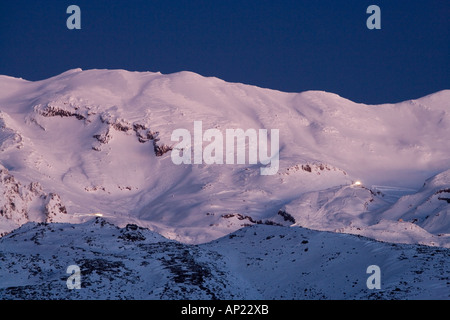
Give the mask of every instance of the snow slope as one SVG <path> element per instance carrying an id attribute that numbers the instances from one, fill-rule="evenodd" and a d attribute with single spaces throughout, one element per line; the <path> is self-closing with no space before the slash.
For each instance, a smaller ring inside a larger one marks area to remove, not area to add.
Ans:
<path id="1" fill-rule="evenodd" d="M 187 245 L 168 240 L 153 232 L 133 225 L 126 225 L 122 230 L 100 218 L 96 218 L 85 223 L 76 225 L 55 223 L 45 224 L 28 223 L 0 240 L 0 258 L 2 262 L 0 266 L 0 299 L 179 299 L 186 298 L 210 299 L 214 297 L 223 299 L 234 295 L 239 298 L 244 298 L 248 289 L 236 287 L 237 282 L 232 275 L 222 276 L 222 261 L 217 259 L 218 254 Z M 79 266 L 81 274 L 81 289 L 68 290 L 67 280 L 72 273 L 66 270 L 71 265 Z M 203 263 L 204 256 L 208 258 L 208 263 Z"/>
<path id="2" fill-rule="evenodd" d="M 448 170 L 429 180 L 430 183 L 412 195 L 405 195 L 393 204 L 385 199 L 385 195 L 379 191 L 374 191 L 363 186 L 347 186 L 335 187 L 319 191 L 305 193 L 298 198 L 282 207 L 279 212 L 291 218 L 288 222 L 283 217 L 284 225 L 301 226 L 318 230 L 348 233 L 361 235 L 382 241 L 402 243 L 416 243 L 446 247 L 450 247 L 449 207 L 445 197 L 450 194 L 448 187 Z"/>
<path id="3" fill-rule="evenodd" d="M 5 209 L 0 215 L 0 233 L 4 234 L 28 221 L 55 221 L 79 223 L 99 214 L 122 227 L 129 223 L 134 223 L 187 243 L 201 243 L 216 239 L 249 224 L 277 223 L 292 225 L 277 213 L 284 207 L 300 225 L 322 230 L 357 233 L 357 228 L 364 227 L 364 235 L 383 240 L 444 246 L 449 246 L 448 238 L 439 234 L 448 234 L 448 207 L 445 201 L 434 199 L 431 210 L 434 216 L 441 211 L 440 218 L 425 218 L 428 207 L 423 204 L 417 214 L 424 218 L 406 231 L 398 220 L 410 221 L 416 213 L 399 203 L 395 205 L 376 196 L 373 203 L 365 204 L 372 196 L 369 189 L 355 189 L 350 186 L 357 179 L 367 186 L 378 185 L 419 189 L 425 180 L 450 168 L 450 123 L 449 110 L 450 90 L 441 91 L 423 98 L 395 104 L 371 105 L 358 104 L 331 93 L 312 91 L 300 93 L 287 93 L 205 77 L 189 72 L 170 74 L 116 70 L 88 70 L 74 69 L 49 79 L 33 82 L 0 75 L 0 163 L 11 178 L 2 180 L 0 190 L 11 199 L 0 203 Z M 225 133 L 226 129 L 280 129 L 280 167 L 276 175 L 260 176 L 260 164 L 224 165 L 174 165 L 167 148 L 175 145 L 170 136 L 175 129 L 185 128 L 192 132 L 194 121 L 202 121 L 203 130 L 215 128 Z M 414 203 L 422 204 L 430 195 L 419 190 Z M 450 183 L 447 175 L 442 175 L 440 188 L 446 189 Z M 40 187 L 34 195 L 27 187 L 38 183 Z M 311 211 L 303 210 L 308 202 L 313 204 Z M 320 209 L 316 218 L 311 218 L 315 209 Z M 18 187 L 10 185 L 13 178 Z M 323 206 L 322 199 L 330 202 Z"/>
<path id="4" fill-rule="evenodd" d="M 403 245 L 384 243 L 358 236 L 316 231 L 300 228 L 259 225 L 244 228 L 227 236 L 203 245 L 189 245 L 166 239 L 155 233 L 134 225 L 119 228 L 98 217 L 81 224 L 49 223 L 28 223 L 0 239 L 0 299 L 223 299 L 433 299 L 446 300 L 450 298 L 449 273 L 450 250 L 419 245 Z M 366 269 L 371 265 L 378 265 L 381 271 L 381 289 L 369 289 L 365 283 L 371 274 Z M 69 290 L 67 280 L 73 274 L 66 269 L 73 264 L 80 267 L 81 288 Z"/>

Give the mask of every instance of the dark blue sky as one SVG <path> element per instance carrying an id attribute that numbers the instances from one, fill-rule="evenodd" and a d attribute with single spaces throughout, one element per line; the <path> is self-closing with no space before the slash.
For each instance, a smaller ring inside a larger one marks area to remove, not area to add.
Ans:
<path id="1" fill-rule="evenodd" d="M 215 76 L 230 82 L 238 82 L 291 92 L 299 92 L 312 89 L 329 91 L 358 102 L 373 103 L 396 102 L 420 97 L 433 92 L 450 88 L 450 2 L 446 0 L 417 1 L 413 0 L 344 0 L 306 1 L 229 0 L 225 1 L 173 0 L 36 0 L 32 1 L 14 0 L 0 0 L 0 74 L 35 80 L 51 77 L 72 68 L 93 69 L 125 69 L 133 71 L 159 71 L 166 73 L 188 70 L 207 76 Z M 68 30 L 66 8 L 74 3 L 81 8 L 81 30 Z M 381 8 L 381 30 L 368 30 L 366 8 L 374 3 Z"/>

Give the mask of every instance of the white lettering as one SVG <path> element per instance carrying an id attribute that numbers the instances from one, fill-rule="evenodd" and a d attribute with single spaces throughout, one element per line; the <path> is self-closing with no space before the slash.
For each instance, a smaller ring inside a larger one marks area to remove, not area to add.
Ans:
<path id="1" fill-rule="evenodd" d="M 270 151 L 268 147 L 269 141 L 269 130 L 260 128 L 258 132 L 254 129 L 226 129 L 225 164 L 257 164 L 259 156 L 260 163 L 265 166 L 260 168 L 260 175 L 273 175 L 277 173 L 279 168 L 279 129 L 270 129 Z M 194 121 L 194 131 L 193 138 L 187 129 L 178 129 L 174 130 L 171 136 L 171 141 L 178 142 L 172 150 L 171 157 L 173 163 L 177 165 L 184 164 L 192 164 L 192 144 L 193 146 L 193 164 L 224 164 L 224 138 L 222 133 L 217 129 L 208 129 L 203 134 L 203 128 L 202 121 Z M 203 142 L 210 142 L 203 150 Z M 246 150 L 248 146 L 248 161 L 247 163 Z"/>

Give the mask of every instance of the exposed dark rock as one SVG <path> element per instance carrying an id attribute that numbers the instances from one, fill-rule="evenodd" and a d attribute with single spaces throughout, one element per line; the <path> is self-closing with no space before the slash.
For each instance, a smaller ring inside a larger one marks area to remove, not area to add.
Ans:
<path id="1" fill-rule="evenodd" d="M 293 224 L 297 222 L 296 221 L 293 216 L 288 213 L 287 212 L 283 210 L 279 210 L 277 214 L 283 217 L 284 221 L 287 221 L 293 223 Z"/>
<path id="2" fill-rule="evenodd" d="M 74 117 L 78 120 L 84 120 L 87 118 L 86 117 L 80 114 L 56 107 L 57 106 L 46 105 L 44 108 L 39 110 L 38 113 L 43 116 L 46 117 L 52 117 L 56 116 L 65 117 Z"/>
<path id="3" fill-rule="evenodd" d="M 125 228 L 121 230 L 121 234 L 118 238 L 125 240 L 134 242 L 137 241 L 142 241 L 146 240 L 145 236 L 138 230 L 143 229 L 134 224 L 127 224 Z"/>
<path id="4" fill-rule="evenodd" d="M 154 151 L 156 156 L 161 156 L 168 152 L 172 150 L 173 148 L 164 144 L 163 144 L 160 146 L 155 143 L 157 142 L 154 142 Z"/>

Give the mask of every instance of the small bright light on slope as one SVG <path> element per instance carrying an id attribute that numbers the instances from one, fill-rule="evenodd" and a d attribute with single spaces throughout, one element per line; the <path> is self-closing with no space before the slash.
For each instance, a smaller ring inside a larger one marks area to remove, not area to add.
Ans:
<path id="1" fill-rule="evenodd" d="M 362 182 L 358 180 L 359 181 L 356 181 L 352 184 L 355 186 L 361 186 L 362 184 Z"/>
<path id="2" fill-rule="evenodd" d="M 103 214 L 99 213 L 95 213 L 94 215 L 98 217 L 103 217 Z"/>

